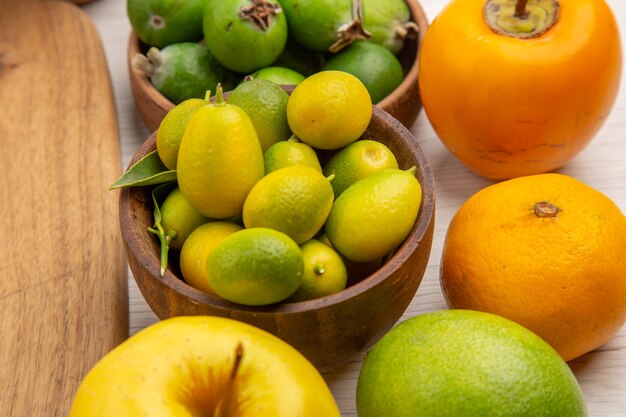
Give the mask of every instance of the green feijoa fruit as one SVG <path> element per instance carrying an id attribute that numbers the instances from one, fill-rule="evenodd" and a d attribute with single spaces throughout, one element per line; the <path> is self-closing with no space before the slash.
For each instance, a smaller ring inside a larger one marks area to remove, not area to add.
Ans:
<path id="1" fill-rule="evenodd" d="M 127 0 L 127 12 L 131 26 L 139 39 L 147 45 L 162 48 L 173 43 L 188 42 L 196 42 L 202 39 L 202 21 L 204 10 L 204 0 Z"/>
<path id="2" fill-rule="evenodd" d="M 281 54 L 273 64 L 274 65 L 289 68 L 305 76 L 309 76 L 319 71 L 324 63 L 325 59 L 324 54 L 321 52 L 308 49 L 294 41 L 288 39 L 287 43 Z"/>
<path id="3" fill-rule="evenodd" d="M 414 22 L 410 21 L 410 12 L 405 0 L 362 0 L 363 24 L 365 28 L 371 35 L 370 41 L 384 46 L 395 54 L 399 53 L 404 44 L 404 40 L 408 37 L 416 35 L 418 27 Z"/>
<path id="4" fill-rule="evenodd" d="M 236 72 L 249 73 L 272 64 L 282 52 L 287 40 L 287 21 L 279 3 L 275 0 L 207 0 L 203 24 L 203 32 L 207 46 L 214 56 L 226 67 Z"/>
<path id="5" fill-rule="evenodd" d="M 370 35 L 363 30 L 361 15 L 361 0 L 317 0 L 313 1 L 291 0 L 280 0 L 289 23 L 289 36 L 300 44 L 312 50 L 326 52 L 336 52 L 357 39 L 367 39 Z"/>
<path id="6" fill-rule="evenodd" d="M 198 43 L 188 42 L 170 44 L 161 50 L 153 47 L 149 49 L 146 55 L 138 54 L 133 57 L 132 65 L 144 73 L 158 90 L 167 98 L 175 104 L 191 98 L 204 98 L 207 90 L 215 88 L 216 84 L 221 83 L 223 88 L 227 90 L 233 87 L 234 75 L 219 63 L 205 46 Z"/>
<path id="7" fill-rule="evenodd" d="M 338 70 L 347 72 L 355 76 L 364 84 L 368 91 L 373 103 L 377 103 L 391 93 L 402 81 L 404 77 L 402 67 L 396 56 L 391 53 L 388 49 L 380 45 L 366 41 L 359 41 L 350 45 L 329 59 L 324 66 L 322 70 Z"/>

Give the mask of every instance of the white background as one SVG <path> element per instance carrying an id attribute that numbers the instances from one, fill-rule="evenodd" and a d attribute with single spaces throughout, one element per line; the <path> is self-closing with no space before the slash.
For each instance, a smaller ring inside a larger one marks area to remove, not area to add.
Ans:
<path id="1" fill-rule="evenodd" d="M 492 182 L 475 175 L 458 162 L 441 144 L 422 110 L 411 130 L 428 158 L 434 171 L 437 197 L 436 225 L 431 256 L 422 284 L 402 320 L 422 313 L 446 308 L 438 282 L 439 261 L 445 232 L 453 214 L 467 198 Z M 144 126 L 135 108 L 129 86 L 126 53 L 130 27 L 126 14 L 126 0 L 97 0 L 83 8 L 93 20 L 101 36 L 108 62 L 117 105 L 123 165 L 125 167 L 138 146 L 148 137 L 149 132 Z M 626 81 L 623 76 L 622 85 L 618 99 L 612 113 L 595 139 L 576 159 L 559 171 L 577 178 L 606 194 L 625 212 L 626 208 Z M 569 363 L 581 385 L 588 404 L 589 416 L 626 416 L 626 327 L 602 348 Z M 324 375 L 332 390 L 344 416 L 356 416 L 355 401 L 355 389 L 361 362 L 355 361 L 333 372 Z M 133 280 L 129 274 L 131 334 L 157 320 L 144 301 Z M 626 3 L 622 0 L 608 0 L 620 24 L 623 44 L 626 31 Z M 421 4 L 431 22 L 446 2 L 442 0 L 423 0 Z"/>

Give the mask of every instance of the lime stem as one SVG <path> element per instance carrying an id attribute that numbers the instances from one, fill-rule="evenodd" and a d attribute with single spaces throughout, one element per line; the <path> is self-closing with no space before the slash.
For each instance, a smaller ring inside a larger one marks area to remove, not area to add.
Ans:
<path id="1" fill-rule="evenodd" d="M 223 95 L 223 90 L 221 84 L 222 83 L 218 83 L 216 89 L 216 96 L 215 100 L 214 105 L 219 106 L 223 106 L 227 104 L 224 100 Z"/>
<path id="2" fill-rule="evenodd" d="M 204 100 L 206 101 L 210 101 L 211 94 L 211 90 L 207 90 L 205 94 Z"/>
<path id="3" fill-rule="evenodd" d="M 528 14 L 526 10 L 527 0 L 517 0 L 515 8 L 515 11 L 514 16 L 517 18 L 523 19 L 527 17 Z"/>
<path id="4" fill-rule="evenodd" d="M 417 167 L 415 166 L 414 166 L 410 167 L 410 168 L 405 171 L 412 174 L 415 174 L 417 170 Z"/>
<path id="5" fill-rule="evenodd" d="M 323 264 L 316 264 L 314 268 L 314 273 L 315 271 L 316 275 L 322 275 L 326 272 L 325 267 Z"/>
<path id="6" fill-rule="evenodd" d="M 332 182 L 334 180 L 335 176 L 334 172 L 333 174 L 332 174 L 327 177 L 326 177 L 329 182 Z"/>

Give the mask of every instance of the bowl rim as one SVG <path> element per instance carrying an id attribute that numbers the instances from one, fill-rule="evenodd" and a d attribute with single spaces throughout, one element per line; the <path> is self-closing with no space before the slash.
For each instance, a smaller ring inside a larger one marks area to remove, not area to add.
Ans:
<path id="1" fill-rule="evenodd" d="M 421 50 L 425 34 L 429 26 L 428 19 L 423 8 L 418 0 L 404 0 L 409 9 L 410 15 L 410 20 L 418 25 L 416 53 L 412 64 L 409 70 L 405 75 L 401 83 L 389 94 L 375 105 L 384 108 L 389 106 L 401 96 L 411 89 L 412 82 L 417 84 L 419 68 L 419 54 Z M 131 27 L 127 49 L 127 59 L 130 76 L 135 78 L 139 88 L 145 91 L 154 91 L 152 95 L 158 107 L 165 109 L 172 108 L 176 105 L 167 98 L 153 86 L 147 77 L 131 65 L 132 59 L 136 53 L 140 53 L 140 41 L 135 32 Z"/>
<path id="2" fill-rule="evenodd" d="M 366 293 L 394 274 L 419 247 L 427 236 L 435 218 L 435 192 L 433 171 L 423 151 L 410 131 L 397 120 L 383 110 L 373 106 L 373 114 L 399 131 L 400 135 L 411 139 L 412 151 L 418 162 L 417 168 L 421 175 L 420 184 L 422 191 L 422 199 L 416 220 L 406 239 L 394 251 L 381 267 L 372 274 L 336 293 L 310 300 L 294 302 L 283 302 L 262 306 L 249 306 L 235 303 L 204 292 L 188 284 L 168 267 L 164 275 L 160 276 L 160 262 L 158 256 L 144 245 L 145 240 L 139 233 L 138 227 L 123 227 L 127 225 L 135 225 L 138 219 L 131 210 L 131 192 L 147 192 L 142 190 L 133 190 L 129 187 L 122 188 L 119 197 L 119 220 L 125 246 L 151 277 L 196 304 L 204 304 L 212 308 L 231 312 L 235 311 L 242 314 L 269 315 L 280 313 L 296 314 L 329 308 Z M 155 149 L 156 132 L 153 132 L 134 154 L 129 164 L 131 166 L 142 156 Z M 133 279 L 138 279 L 133 272 Z"/>

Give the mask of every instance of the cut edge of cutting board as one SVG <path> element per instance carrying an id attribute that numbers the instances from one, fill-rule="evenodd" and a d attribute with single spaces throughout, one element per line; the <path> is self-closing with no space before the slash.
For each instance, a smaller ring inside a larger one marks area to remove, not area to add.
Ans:
<path id="1" fill-rule="evenodd" d="M 99 359 L 128 337 L 128 271 L 117 215 L 118 193 L 107 188 L 121 173 L 119 134 L 111 82 L 101 40 L 95 27 L 87 15 L 73 3 L 55 0 L 4 1 L 0 2 L 0 25 L 3 31 L 0 46 L 0 95 L 10 103 L 0 124 L 3 147 L 0 160 L 5 169 L 0 179 L 1 218 L 3 231 L 16 238 L 2 248 L 8 259 L 0 277 L 0 331 L 3 340 L 0 352 L 0 415 L 15 417 L 67 416 L 74 395 L 83 377 Z"/>

